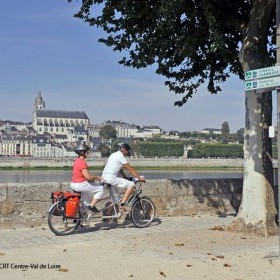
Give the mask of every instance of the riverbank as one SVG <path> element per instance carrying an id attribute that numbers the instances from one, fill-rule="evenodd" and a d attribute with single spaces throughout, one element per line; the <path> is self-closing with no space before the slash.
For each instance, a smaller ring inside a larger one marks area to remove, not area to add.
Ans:
<path id="1" fill-rule="evenodd" d="M 196 159 L 174 158 L 130 158 L 129 161 L 132 166 L 139 168 L 151 169 L 155 168 L 186 169 L 211 169 L 222 168 L 239 169 L 243 169 L 243 159 Z M 21 168 L 27 169 L 40 168 L 57 168 L 64 169 L 71 168 L 73 163 L 74 158 L 44 158 L 40 159 L 36 158 L 0 158 L 0 169 Z M 108 158 L 89 158 L 87 160 L 89 167 L 93 167 L 96 169 L 102 169 L 106 163 Z"/>

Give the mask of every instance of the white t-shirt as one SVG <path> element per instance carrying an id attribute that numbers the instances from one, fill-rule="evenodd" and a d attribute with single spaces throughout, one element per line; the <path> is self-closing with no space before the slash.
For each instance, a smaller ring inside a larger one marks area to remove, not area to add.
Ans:
<path id="1" fill-rule="evenodd" d="M 128 163 L 127 159 L 125 157 L 121 152 L 122 151 L 118 151 L 113 153 L 112 153 L 108 159 L 107 164 L 106 164 L 102 174 L 102 176 L 106 181 L 106 177 L 107 178 L 117 177 L 118 173 L 121 169 L 124 164 Z"/>

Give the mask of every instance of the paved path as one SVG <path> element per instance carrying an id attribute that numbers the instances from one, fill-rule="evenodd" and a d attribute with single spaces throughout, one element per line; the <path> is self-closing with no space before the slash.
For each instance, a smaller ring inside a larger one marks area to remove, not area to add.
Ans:
<path id="1" fill-rule="evenodd" d="M 76 234 L 62 237 L 56 236 L 45 226 L 40 228 L 16 229 L 6 229 L 0 230 L 0 279 L 64 279 L 133 279 L 194 279 L 216 279 L 251 280 L 266 279 L 275 280 L 280 278 L 279 245 L 278 236 L 266 238 L 229 232 L 223 229 L 234 220 L 232 216 L 223 217 L 215 216 L 197 216 L 193 217 L 172 217 L 159 218 L 148 228 L 140 229 L 127 222 L 122 225 L 107 225 L 103 223 L 96 223 L 92 228 L 83 228 Z"/>
<path id="2" fill-rule="evenodd" d="M 123 238 L 126 236 L 137 236 L 146 233 L 168 232 L 170 233 L 180 231 L 187 232 L 190 228 L 192 230 L 201 228 L 210 227 L 217 224 L 227 225 L 234 219 L 231 216 L 223 218 L 212 216 L 203 216 L 201 217 L 191 218 L 173 217 L 156 219 L 152 224 L 152 225 L 146 228 L 136 228 L 131 223 L 117 224 L 110 225 L 105 223 L 100 223 L 96 222 L 92 227 L 80 228 L 77 234 L 62 237 L 54 235 L 49 229 L 47 225 L 40 228 L 34 228 L 10 229 L 0 230 L 0 250 L 7 249 L 49 245 L 62 244 L 85 241 L 96 241 L 106 239 L 116 239 Z"/>

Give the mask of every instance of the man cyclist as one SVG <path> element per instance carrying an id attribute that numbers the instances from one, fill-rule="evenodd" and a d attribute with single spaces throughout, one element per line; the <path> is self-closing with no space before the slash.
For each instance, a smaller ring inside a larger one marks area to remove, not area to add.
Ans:
<path id="1" fill-rule="evenodd" d="M 133 177 L 138 179 L 142 182 L 145 182 L 145 179 L 139 175 L 137 171 L 129 164 L 126 157 L 130 155 L 131 147 L 126 143 L 120 144 L 120 150 L 111 154 L 103 170 L 102 177 L 106 182 L 112 186 L 111 189 L 114 196 L 115 201 L 119 200 L 119 194 L 117 190 L 117 187 L 122 189 L 126 189 L 123 197 L 121 201 L 121 206 L 119 210 L 123 212 L 127 210 L 124 206 L 130 195 L 134 189 L 135 183 L 128 179 L 123 170 L 124 167 Z"/>

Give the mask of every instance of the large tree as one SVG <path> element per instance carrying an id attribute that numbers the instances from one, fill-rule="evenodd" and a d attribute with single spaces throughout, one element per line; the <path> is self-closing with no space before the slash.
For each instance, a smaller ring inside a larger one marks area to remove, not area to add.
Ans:
<path id="1" fill-rule="evenodd" d="M 224 144 L 228 144 L 229 139 L 230 135 L 230 131 L 229 127 L 228 122 L 224 122 L 223 124 L 222 122 L 221 135 L 221 142 Z"/>
<path id="2" fill-rule="evenodd" d="M 115 140 L 117 136 L 117 132 L 115 128 L 113 126 L 109 125 L 105 125 L 100 128 L 99 134 L 102 139 L 106 139 L 111 141 Z"/>
<path id="3" fill-rule="evenodd" d="M 275 43 L 275 0 L 171 0 L 83 0 L 80 9 L 75 16 L 85 21 L 90 25 L 102 28 L 108 35 L 99 40 L 115 50 L 123 52 L 125 57 L 119 62 L 126 66 L 137 68 L 146 67 L 153 64 L 157 66 L 156 73 L 166 77 L 166 86 L 178 95 L 179 99 L 174 105 L 182 107 L 203 83 L 207 83 L 209 92 L 215 94 L 221 91 L 220 84 L 226 81 L 232 73 L 243 79 L 245 71 L 270 66 L 275 63 L 275 52 L 273 47 Z M 265 235 L 274 233 L 276 229 L 275 218 L 276 211 L 272 188 L 272 172 L 271 141 L 268 135 L 268 128 L 272 120 L 272 99 L 271 92 L 264 93 L 246 92 L 245 97 L 245 107 L 244 176 L 242 202 L 234 225 L 236 229 L 256 231 Z"/>

